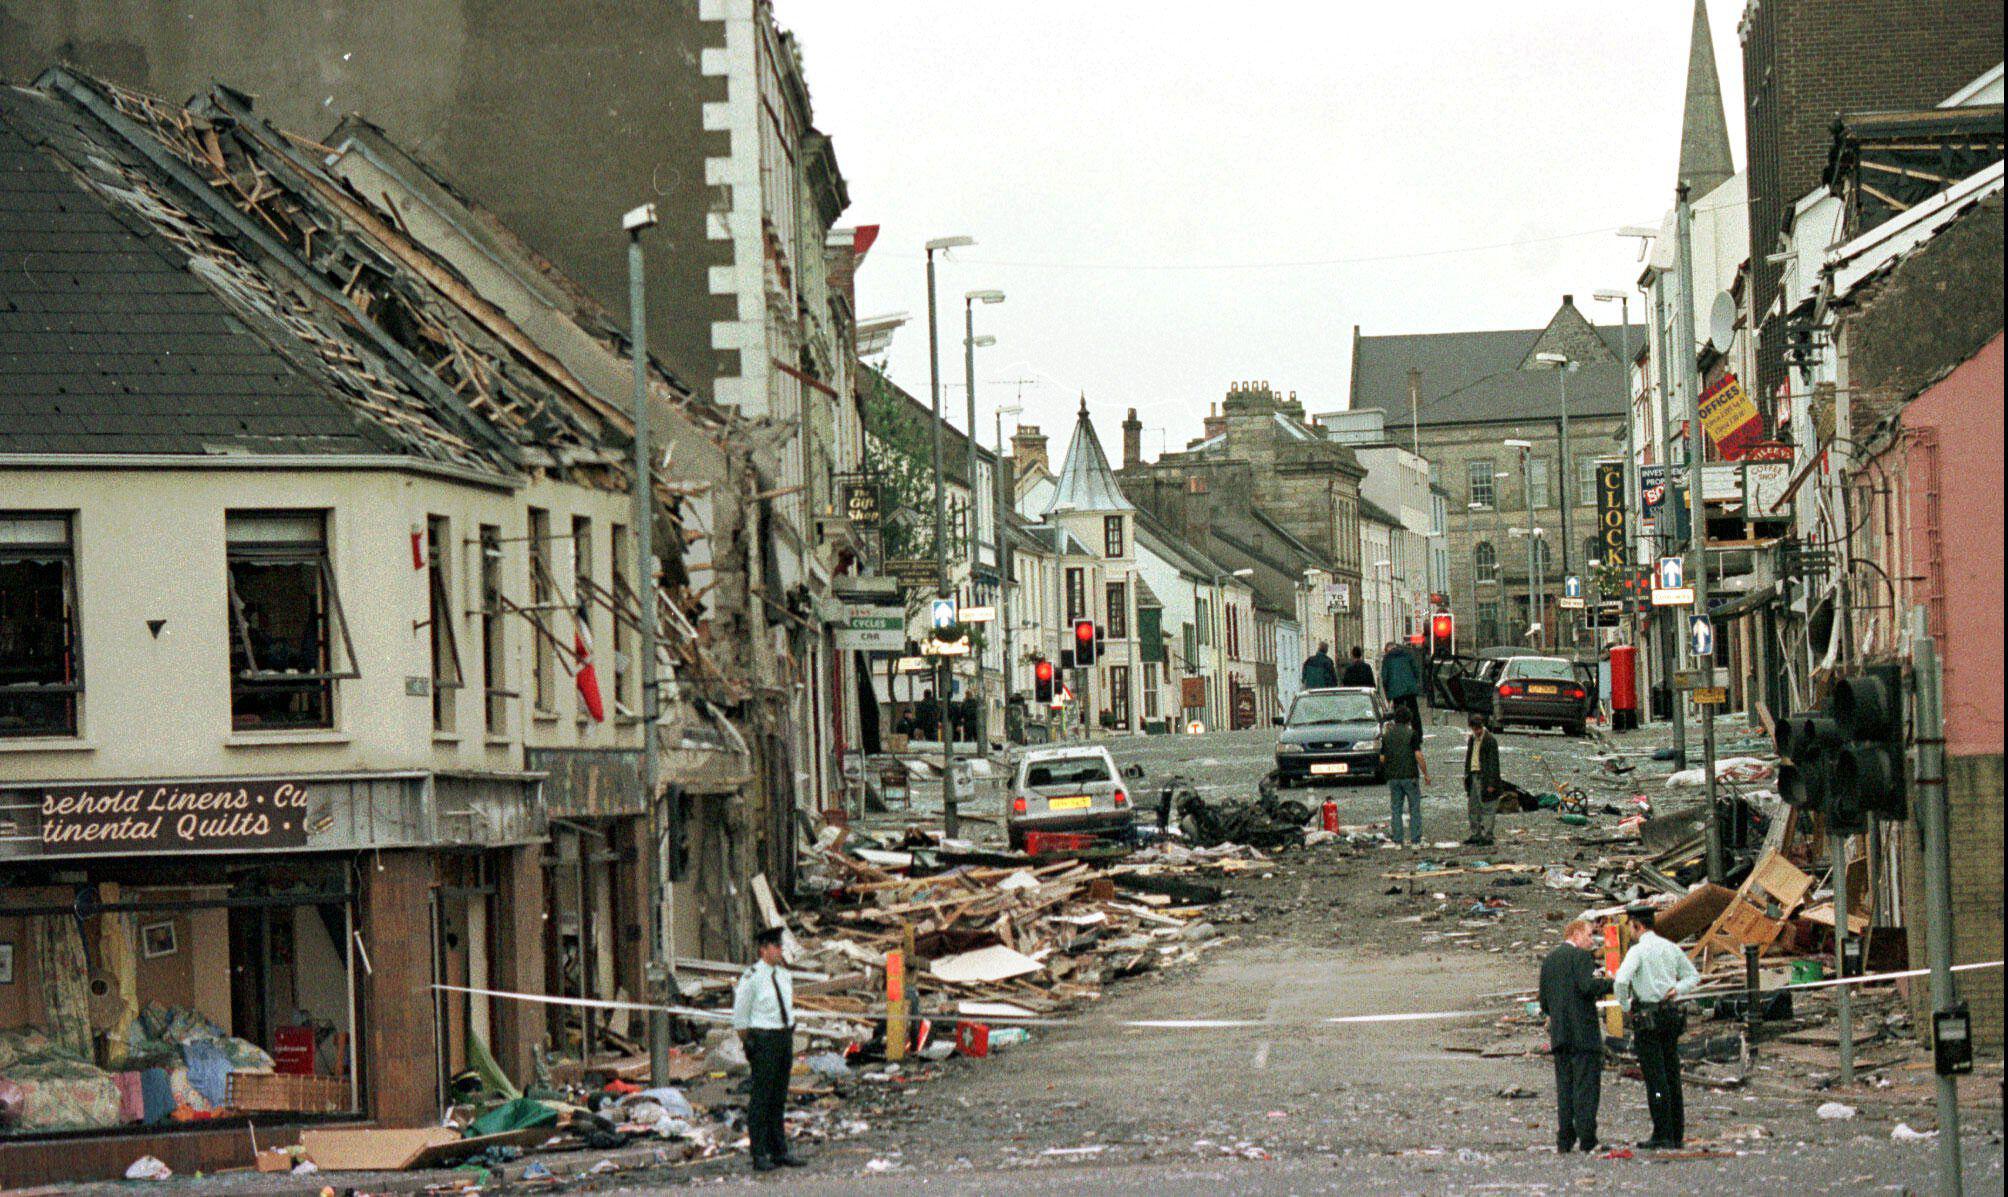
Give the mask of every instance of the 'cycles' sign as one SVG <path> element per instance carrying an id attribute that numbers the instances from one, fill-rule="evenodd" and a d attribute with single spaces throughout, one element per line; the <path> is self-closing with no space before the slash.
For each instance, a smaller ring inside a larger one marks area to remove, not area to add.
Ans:
<path id="1" fill-rule="evenodd" d="M 307 793 L 299 783 L 283 780 L 117 783 L 44 788 L 39 793 L 39 843 L 46 852 L 85 850 L 107 853 L 176 852 L 302 847 L 307 843 Z"/>

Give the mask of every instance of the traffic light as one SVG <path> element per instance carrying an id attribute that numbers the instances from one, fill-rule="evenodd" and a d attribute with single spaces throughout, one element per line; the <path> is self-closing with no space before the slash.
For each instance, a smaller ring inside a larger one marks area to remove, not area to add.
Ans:
<path id="1" fill-rule="evenodd" d="M 1836 719 L 1843 727 L 1847 741 L 1837 752 L 1832 774 L 1833 787 L 1844 792 L 1861 815 L 1892 821 L 1907 818 L 1904 720 L 1902 707 L 1901 670 L 1895 665 L 1877 665 L 1843 677 L 1835 687 L 1833 703 Z"/>
<path id="2" fill-rule="evenodd" d="M 1451 657 L 1454 653 L 1454 616 L 1448 611 L 1440 611 L 1432 614 L 1430 621 L 1430 652 L 1433 659 L 1444 659 Z"/>
<path id="3" fill-rule="evenodd" d="M 1074 622 L 1074 652 L 1075 666 L 1083 668 L 1095 665 L 1099 649 L 1097 628 L 1091 619 L 1079 619 Z"/>
<path id="4" fill-rule="evenodd" d="M 1035 682 L 1035 697 L 1038 702 L 1049 704 L 1053 699 L 1054 667 L 1050 661 L 1040 658 L 1035 661 L 1033 669 Z"/>
<path id="5" fill-rule="evenodd" d="M 1795 808 L 1824 810 L 1830 787 L 1831 751 L 1841 738 L 1840 727 L 1828 711 L 1817 709 L 1785 717 L 1777 722 L 1775 734 L 1776 747 L 1781 760 L 1779 774 L 1781 798 Z"/>

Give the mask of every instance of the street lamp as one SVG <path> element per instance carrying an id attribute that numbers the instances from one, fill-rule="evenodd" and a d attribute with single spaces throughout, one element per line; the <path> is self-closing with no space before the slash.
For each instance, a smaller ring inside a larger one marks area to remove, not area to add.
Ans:
<path id="1" fill-rule="evenodd" d="M 1385 571 L 1387 581 L 1386 590 L 1387 599 L 1383 607 L 1383 626 L 1377 630 L 1377 635 L 1368 637 L 1369 645 L 1377 641 L 1384 646 L 1392 637 L 1393 617 L 1391 609 L 1395 598 L 1391 560 L 1383 559 L 1373 563 L 1373 567 L 1376 571 L 1376 581 L 1379 581 L 1381 571 Z"/>
<path id="2" fill-rule="evenodd" d="M 1023 408 L 1016 404 L 998 407 L 994 413 L 996 470 L 995 518 L 997 566 L 1000 578 L 999 619 L 1002 625 L 1002 686 L 1006 725 L 1005 734 L 1008 745 L 1009 737 L 1008 713 L 1011 707 L 1015 671 L 1012 598 L 1013 594 L 1013 566 L 1010 554 L 1007 514 L 1015 511 L 1015 461 L 1008 473 L 1005 464 L 1003 422 L 1006 416 L 1017 416 Z"/>
<path id="3" fill-rule="evenodd" d="M 658 224 L 657 208 L 651 202 L 625 212 L 620 225 L 628 237 L 629 287 L 633 393 L 632 519 L 636 540 L 634 589 L 639 598 L 641 714 L 641 785 L 651 844 L 646 868 L 655 899 L 649 905 L 649 949 L 644 978 L 655 1001 L 647 1022 L 652 1075 L 667 1075 L 670 1053 L 670 1025 L 665 1007 L 673 995 L 673 921 L 671 875 L 668 853 L 672 837 L 668 821 L 671 815 L 659 798 L 657 650 L 657 583 L 653 542 L 654 502 L 648 392 L 644 259 L 641 235 Z"/>
<path id="4" fill-rule="evenodd" d="M 1636 464 L 1635 425 L 1635 399 L 1631 379 L 1633 362 L 1629 340 L 1629 293 L 1624 291 L 1612 289 L 1594 291 L 1594 299 L 1599 302 L 1614 302 L 1620 304 L 1622 357 L 1620 383 L 1625 415 L 1625 452 L 1622 475 L 1624 494 L 1621 507 L 1626 523 L 1623 542 L 1614 564 L 1622 570 L 1632 561 L 1635 529 L 1631 514 L 1633 504 L 1637 501 L 1638 489 L 1634 475 Z M 1633 621 L 1627 641 L 1636 640 L 1636 609 L 1628 613 Z"/>
<path id="5" fill-rule="evenodd" d="M 975 601 L 980 553 L 980 493 L 977 486 L 978 470 L 977 409 L 974 356 L 976 349 L 996 344 L 993 336 L 975 336 L 973 326 L 973 311 L 976 303 L 993 304 L 1004 302 L 1005 296 L 1000 290 L 971 290 L 965 294 L 965 365 L 967 464 L 970 492 L 970 507 L 968 523 L 968 563 L 971 601 Z M 978 754 L 982 755 L 987 745 L 987 700 L 982 653 L 973 655 L 976 707 L 975 736 Z M 998 555 L 1001 569 L 1001 551 Z"/>
<path id="6" fill-rule="evenodd" d="M 1571 571 L 1571 532 L 1570 509 L 1574 501 L 1572 488 L 1577 480 L 1570 449 L 1567 376 L 1578 364 L 1564 353 L 1544 352 L 1535 355 L 1537 361 L 1551 366 L 1556 372 L 1560 390 L 1560 413 L 1559 430 L 1561 459 L 1558 502 L 1560 510 L 1560 526 L 1562 541 L 1562 572 L 1566 577 Z"/>
<path id="7" fill-rule="evenodd" d="M 947 543 L 945 492 L 943 482 L 942 435 L 943 417 L 939 367 L 935 264 L 935 252 L 975 245 L 973 237 L 951 236 L 925 242 L 930 377 L 932 416 L 932 469 L 934 489 L 934 522 L 938 598 L 950 597 Z M 936 658 L 936 702 L 942 739 L 943 821 L 944 836 L 959 837 L 959 815 L 954 768 L 954 737 L 949 707 L 951 676 L 945 656 Z"/>

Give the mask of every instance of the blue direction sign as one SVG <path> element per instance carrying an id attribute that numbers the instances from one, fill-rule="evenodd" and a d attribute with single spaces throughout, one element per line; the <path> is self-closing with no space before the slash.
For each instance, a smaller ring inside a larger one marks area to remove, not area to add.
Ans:
<path id="1" fill-rule="evenodd" d="M 1571 575 L 1565 579 L 1565 596 L 1571 598 L 1582 598 L 1582 587 L 1580 577 Z"/>
<path id="2" fill-rule="evenodd" d="M 1699 658 L 1712 657 L 1715 639 L 1712 621 L 1709 616 L 1697 614 L 1690 617 L 1691 654 Z"/>
<path id="3" fill-rule="evenodd" d="M 1672 590 L 1684 588 L 1684 565 L 1682 557 L 1668 556 L 1659 558 L 1658 567 L 1658 588 Z"/>
<path id="4" fill-rule="evenodd" d="M 939 631 L 952 627 L 957 621 L 957 608 L 955 600 L 951 598 L 937 598 L 931 601 L 930 616 L 932 629 Z"/>

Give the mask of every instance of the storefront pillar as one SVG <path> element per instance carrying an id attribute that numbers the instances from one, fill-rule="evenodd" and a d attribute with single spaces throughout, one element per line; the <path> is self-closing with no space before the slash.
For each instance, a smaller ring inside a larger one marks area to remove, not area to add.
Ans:
<path id="1" fill-rule="evenodd" d="M 545 884 L 541 858 L 544 845 L 532 845 L 496 852 L 497 892 L 493 983 L 497 989 L 526 993 L 543 993 L 546 986 Z M 535 1051 L 548 1037 L 547 1007 L 534 1003 L 498 999 L 494 1000 L 494 1056 L 504 1072 L 521 1086 L 534 1076 Z"/>
<path id="2" fill-rule="evenodd" d="M 425 851 L 385 851 L 364 856 L 361 871 L 365 877 L 362 937 L 370 965 L 364 981 L 367 1013 L 363 1033 L 368 1050 L 371 1116 L 382 1126 L 432 1126 L 439 1117 L 437 1082 L 439 1069 L 434 1016 L 432 898 L 435 858 Z"/>
<path id="3" fill-rule="evenodd" d="M 615 846 L 621 857 L 614 874 L 618 985 L 637 1001 L 649 992 L 644 979 L 644 965 L 649 955 L 648 930 L 650 913 L 649 864 L 651 852 L 647 817 L 628 817 L 616 821 Z"/>

